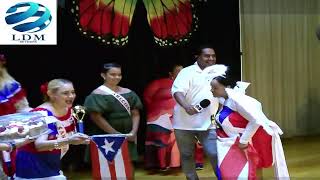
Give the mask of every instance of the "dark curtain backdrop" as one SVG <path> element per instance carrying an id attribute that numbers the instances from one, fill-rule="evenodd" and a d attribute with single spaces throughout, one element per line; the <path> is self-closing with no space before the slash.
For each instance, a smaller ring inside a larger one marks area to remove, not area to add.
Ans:
<path id="1" fill-rule="evenodd" d="M 166 71 L 170 64 L 176 62 L 181 63 L 186 66 L 195 62 L 192 56 L 195 48 L 204 43 L 210 43 L 215 47 L 217 56 L 218 63 L 230 65 L 237 77 L 240 78 L 240 46 L 238 0 L 210 0 L 206 4 L 202 4 L 198 9 L 199 23 L 199 27 L 198 31 L 194 33 L 192 38 L 188 44 L 177 47 L 158 47 L 154 42 L 152 34 L 147 21 L 146 11 L 143 5 L 142 1 L 138 1 L 136 11 L 133 20 L 132 26 L 130 30 L 129 43 L 126 47 L 110 47 L 100 44 L 94 40 L 84 37 L 78 32 L 69 8 L 70 4 L 67 3 L 63 9 L 59 8 L 58 17 L 58 46 L 0 46 L 0 53 L 4 53 L 7 57 L 8 61 L 8 70 L 27 90 L 29 103 L 34 107 L 42 103 L 42 99 L 39 89 L 40 84 L 54 78 L 64 78 L 69 79 L 74 82 L 77 94 L 76 104 L 82 104 L 86 96 L 95 88 L 102 83 L 99 73 L 100 66 L 104 63 L 114 61 L 120 63 L 123 67 L 123 78 L 121 85 L 129 88 L 135 91 L 141 97 L 143 90 L 147 83 L 154 79 L 167 74 Z M 141 124 L 139 131 L 139 150 L 141 154 L 144 150 L 145 114 L 146 113 L 142 112 Z"/>

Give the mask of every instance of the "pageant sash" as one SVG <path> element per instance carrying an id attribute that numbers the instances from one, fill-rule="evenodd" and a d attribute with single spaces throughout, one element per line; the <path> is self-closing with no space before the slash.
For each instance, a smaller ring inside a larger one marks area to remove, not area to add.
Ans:
<path id="1" fill-rule="evenodd" d="M 124 97 L 119 94 L 115 92 L 109 88 L 103 85 L 102 84 L 99 88 L 98 86 L 98 89 L 108 94 L 110 94 L 116 98 L 127 111 L 131 117 L 130 103 L 129 105 L 129 103 Z"/>

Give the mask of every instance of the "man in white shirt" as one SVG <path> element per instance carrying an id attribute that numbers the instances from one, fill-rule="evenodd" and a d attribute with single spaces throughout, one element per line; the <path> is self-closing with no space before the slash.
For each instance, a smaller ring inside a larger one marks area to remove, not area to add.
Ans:
<path id="1" fill-rule="evenodd" d="M 224 74 L 227 68 L 223 65 L 215 65 L 216 61 L 216 55 L 214 49 L 209 46 L 203 46 L 199 48 L 196 56 L 197 60 L 195 64 L 182 69 L 173 83 L 172 94 L 177 103 L 174 109 L 173 122 L 173 126 L 176 138 L 180 153 L 182 164 L 182 169 L 188 179 L 193 180 L 199 179 L 196 172 L 194 158 L 195 136 L 200 140 L 213 168 L 214 172 L 217 164 L 216 139 L 216 135 L 215 128 L 211 121 L 211 116 L 217 111 L 218 105 L 218 100 L 214 98 L 210 90 L 211 89 L 210 84 L 211 80 L 215 77 Z M 210 105 L 199 112 L 193 107 L 205 99 L 210 100 Z"/>

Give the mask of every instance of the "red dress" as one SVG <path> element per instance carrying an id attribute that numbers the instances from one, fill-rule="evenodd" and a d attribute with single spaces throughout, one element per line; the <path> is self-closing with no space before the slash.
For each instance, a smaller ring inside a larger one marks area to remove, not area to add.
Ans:
<path id="1" fill-rule="evenodd" d="M 172 119 L 173 109 L 176 103 L 174 99 L 171 94 L 171 90 L 173 82 L 173 80 L 169 78 L 165 78 L 161 79 L 155 80 L 148 85 L 144 92 L 144 99 L 147 110 L 147 125 L 145 157 L 145 166 L 148 168 L 157 168 L 176 167 L 180 167 L 180 157 L 179 152 L 173 131 L 171 120 Z M 196 163 L 203 163 L 203 152 L 202 147 L 198 144 L 196 147 Z"/>

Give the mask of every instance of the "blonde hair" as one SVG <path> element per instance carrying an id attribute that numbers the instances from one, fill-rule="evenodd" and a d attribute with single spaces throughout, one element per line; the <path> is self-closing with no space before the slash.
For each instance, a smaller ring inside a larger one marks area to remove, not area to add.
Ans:
<path id="1" fill-rule="evenodd" d="M 48 92 L 54 93 L 56 93 L 60 87 L 61 88 L 64 84 L 73 84 L 70 80 L 64 79 L 54 79 L 50 81 L 49 82 L 47 86 L 47 92 L 45 93 L 44 94 L 44 101 L 49 101 L 50 99 L 49 95 L 48 97 Z"/>
<path id="2" fill-rule="evenodd" d="M 7 85 L 9 85 L 8 89 L 9 87 L 10 89 L 10 85 L 14 82 L 15 82 L 15 80 L 7 71 L 6 67 L 2 65 L 2 67 L 0 67 L 0 89 L 4 88 Z"/>

